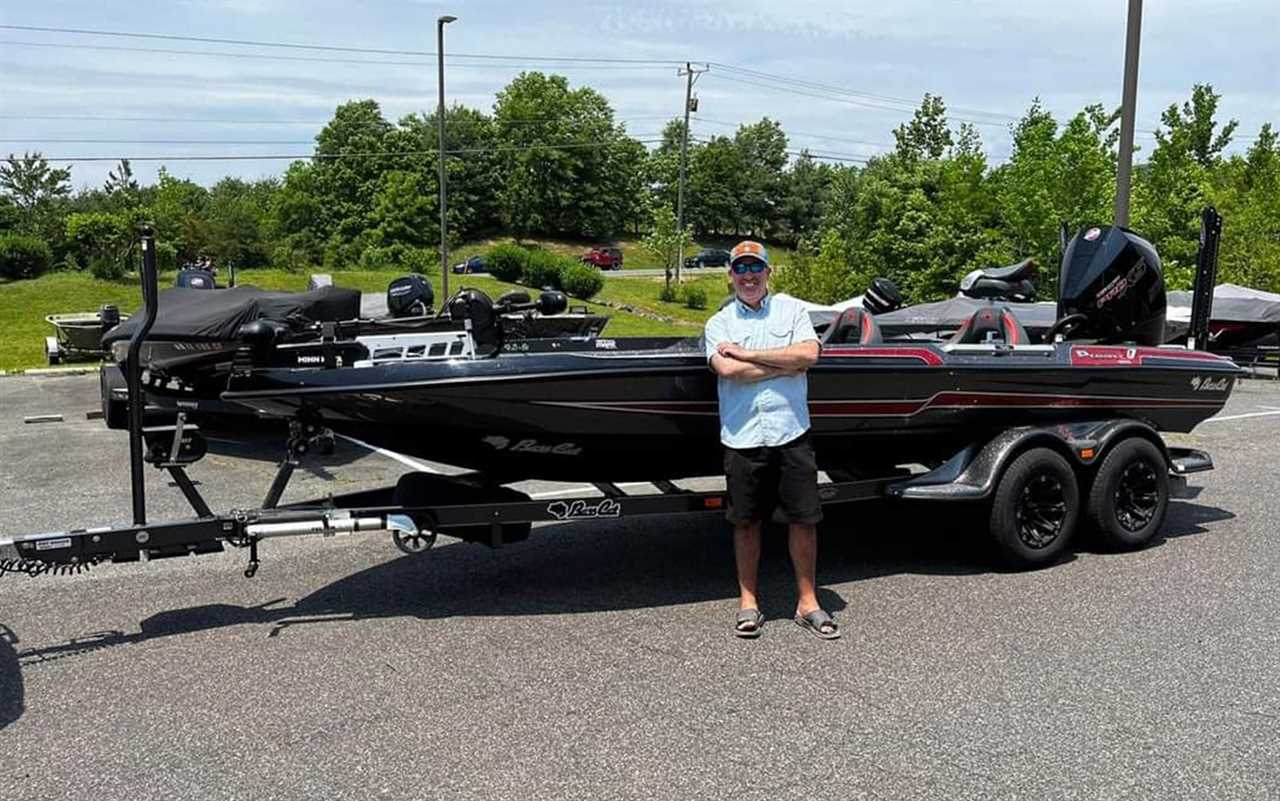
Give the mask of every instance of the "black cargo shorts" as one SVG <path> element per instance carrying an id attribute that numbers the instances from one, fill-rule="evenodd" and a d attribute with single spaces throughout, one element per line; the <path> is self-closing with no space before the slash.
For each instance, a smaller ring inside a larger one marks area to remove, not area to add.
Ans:
<path id="1" fill-rule="evenodd" d="M 770 519 L 786 523 L 815 524 L 823 519 L 817 489 L 817 466 L 810 435 L 807 431 L 799 437 L 780 446 L 739 449 L 724 447 L 724 462 L 728 499 L 727 518 L 736 525 Z"/>

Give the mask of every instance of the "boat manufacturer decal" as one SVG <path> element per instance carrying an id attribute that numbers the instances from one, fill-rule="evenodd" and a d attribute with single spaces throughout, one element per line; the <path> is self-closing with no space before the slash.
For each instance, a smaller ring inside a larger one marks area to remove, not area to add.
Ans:
<path id="1" fill-rule="evenodd" d="M 38 540 L 35 545 L 36 551 L 57 550 L 70 548 L 72 543 L 71 538 L 58 538 L 52 539 Z"/>
<path id="2" fill-rule="evenodd" d="M 528 453 L 544 455 L 575 456 L 581 455 L 583 449 L 574 442 L 565 442 L 550 444 L 542 443 L 534 439 L 524 439 L 514 442 L 506 437 L 498 435 L 491 435 L 480 440 L 497 450 L 512 453 Z"/>
<path id="3" fill-rule="evenodd" d="M 1190 379 L 1190 383 L 1193 390 L 1198 391 L 1225 391 L 1231 388 L 1232 379 L 1226 376 L 1217 378 L 1207 377 L 1195 376 Z"/>
<path id="4" fill-rule="evenodd" d="M 1101 229 L 1098 227 L 1092 227 L 1084 234 L 1084 239 L 1091 242 L 1097 240 L 1101 233 Z"/>
<path id="5" fill-rule="evenodd" d="M 1215 354 L 1202 352 L 1158 347 L 1106 346 L 1076 346 L 1070 350 L 1070 361 L 1072 366 L 1108 367 L 1142 365 L 1151 359 L 1206 362 L 1226 365 L 1229 361 Z"/>
<path id="6" fill-rule="evenodd" d="M 617 344 L 615 340 L 611 339 L 598 339 L 594 341 L 597 349 L 606 350 L 617 350 Z"/>
<path id="7" fill-rule="evenodd" d="M 582 500 L 552 502 L 546 506 L 547 513 L 556 519 L 561 521 L 607 518 L 619 518 L 621 514 L 621 505 L 616 501 L 607 498 L 595 503 Z"/>

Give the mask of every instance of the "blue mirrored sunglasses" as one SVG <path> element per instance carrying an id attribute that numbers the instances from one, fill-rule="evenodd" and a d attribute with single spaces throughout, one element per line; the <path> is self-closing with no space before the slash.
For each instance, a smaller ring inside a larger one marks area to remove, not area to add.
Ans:
<path id="1" fill-rule="evenodd" d="M 765 263 L 753 260 L 738 262 L 733 264 L 732 269 L 735 274 L 741 275 L 748 272 L 755 273 L 761 273 L 768 267 Z"/>

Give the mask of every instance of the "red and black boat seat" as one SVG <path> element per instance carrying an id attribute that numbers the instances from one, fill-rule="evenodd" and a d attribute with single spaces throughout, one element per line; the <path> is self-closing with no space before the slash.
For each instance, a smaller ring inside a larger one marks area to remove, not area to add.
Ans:
<path id="1" fill-rule="evenodd" d="M 970 316 L 951 338 L 951 344 L 984 344 L 995 341 L 1012 346 L 1030 344 L 1030 340 L 1024 328 L 1007 307 L 993 305 L 976 311 Z"/>
<path id="2" fill-rule="evenodd" d="M 830 323 L 820 342 L 823 347 L 858 344 L 877 344 L 883 341 L 880 329 L 871 314 L 859 308 L 852 307 L 842 311 L 838 317 Z"/>

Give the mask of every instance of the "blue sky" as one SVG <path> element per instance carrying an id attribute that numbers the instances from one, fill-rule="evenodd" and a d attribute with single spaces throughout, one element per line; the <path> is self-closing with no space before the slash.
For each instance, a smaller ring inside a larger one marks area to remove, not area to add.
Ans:
<path id="1" fill-rule="evenodd" d="M 523 68 L 555 71 L 602 91 L 634 136 L 652 136 L 681 109 L 684 85 L 671 65 L 553 63 L 552 57 L 643 59 L 721 63 L 830 85 L 852 92 L 916 101 L 926 91 L 942 95 L 956 115 L 977 120 L 988 154 L 997 162 L 1009 153 L 1008 125 L 1036 96 L 1062 120 L 1092 101 L 1116 105 L 1120 95 L 1126 0 L 947 2 L 917 0 L 778 3 L 774 0 L 596 2 L 592 0 L 509 3 L 474 0 L 379 0 L 356 2 L 281 0 L 44 0 L 40 3 L 3 0 L 0 24 L 106 30 L 395 50 L 435 51 L 434 20 L 446 12 L 460 17 L 447 31 L 446 53 L 508 55 L 506 61 L 456 58 L 447 65 L 448 100 L 488 110 L 498 90 Z M 50 157 L 230 154 L 306 154 L 314 135 L 340 101 L 377 98 L 389 118 L 434 107 L 436 87 L 433 57 L 358 54 L 0 29 L 0 153 L 40 150 Z M 1272 0 L 1148 0 L 1145 8 L 1138 113 L 1140 131 L 1156 128 L 1162 108 L 1186 98 L 1194 81 L 1209 81 L 1224 97 L 1220 118 L 1237 117 L 1245 141 L 1268 119 L 1280 125 L 1280 4 Z M 699 136 L 731 132 L 735 124 L 770 115 L 792 133 L 791 147 L 862 157 L 880 152 L 909 111 L 901 102 L 820 91 L 817 97 L 777 86 L 743 83 L 741 74 L 715 67 L 697 83 L 701 117 L 692 128 Z M 225 174 L 253 177 L 281 173 L 288 161 L 172 161 L 169 172 L 208 183 Z M 71 167 L 76 185 L 99 184 L 111 164 L 78 163 Z M 75 143 L 58 139 L 161 140 L 175 144 Z M 135 161 L 135 172 L 149 181 L 159 164 Z M 147 123 L 120 118 L 163 118 Z"/>

